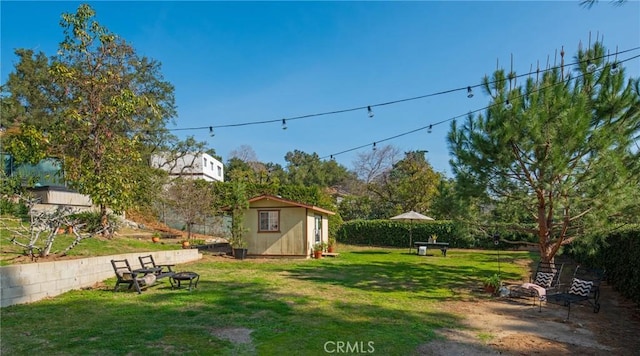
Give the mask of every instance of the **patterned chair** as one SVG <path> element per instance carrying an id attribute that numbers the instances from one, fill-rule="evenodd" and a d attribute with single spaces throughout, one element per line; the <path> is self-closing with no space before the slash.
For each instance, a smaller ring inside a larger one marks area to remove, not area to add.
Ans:
<path id="1" fill-rule="evenodd" d="M 535 273 L 530 277 L 529 282 L 521 285 L 511 286 L 509 289 L 509 297 L 526 297 L 533 298 L 533 302 L 535 306 L 536 298 L 539 302 L 539 311 L 541 311 L 542 301 L 545 301 L 547 296 L 552 293 L 559 293 L 561 285 L 560 280 L 563 268 L 563 264 L 559 264 L 544 262 L 539 262 L 536 269 Z"/>
<path id="2" fill-rule="evenodd" d="M 602 269 L 593 269 L 581 268 L 581 266 L 577 266 L 572 278 L 572 282 L 569 288 L 566 292 L 548 295 L 548 300 L 553 303 L 562 305 L 568 308 L 567 320 L 569 318 L 572 304 L 579 303 L 587 303 L 591 305 L 594 313 L 598 313 L 600 309 L 599 296 L 600 298 L 600 285 L 605 276 L 605 271 Z"/>

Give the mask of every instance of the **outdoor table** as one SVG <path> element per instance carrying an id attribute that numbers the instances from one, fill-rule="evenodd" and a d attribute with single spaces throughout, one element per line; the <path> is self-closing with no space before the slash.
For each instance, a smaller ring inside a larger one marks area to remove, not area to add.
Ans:
<path id="1" fill-rule="evenodd" d="M 446 256 L 447 249 L 449 245 L 449 243 L 443 242 L 414 242 L 414 246 L 415 246 L 417 250 L 416 254 L 419 254 L 419 248 L 424 245 L 427 249 L 432 248 L 439 248 L 441 251 L 443 256 L 447 257 Z"/>
<path id="2" fill-rule="evenodd" d="M 158 267 L 156 268 L 150 267 L 152 268 L 144 268 L 136 269 L 132 270 L 133 273 L 138 274 L 154 274 L 154 275 L 162 269 Z"/>
<path id="3" fill-rule="evenodd" d="M 196 288 L 199 280 L 199 274 L 192 272 L 179 272 L 174 274 L 170 277 L 170 281 L 172 288 L 181 288 L 181 281 L 189 281 L 189 286 L 188 288 L 190 292 L 192 288 Z"/>

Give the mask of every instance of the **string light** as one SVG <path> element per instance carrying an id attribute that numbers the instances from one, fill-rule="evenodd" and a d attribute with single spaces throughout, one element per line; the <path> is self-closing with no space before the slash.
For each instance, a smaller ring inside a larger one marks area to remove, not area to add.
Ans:
<path id="1" fill-rule="evenodd" d="M 214 131 L 212 126 L 209 126 L 209 135 L 212 137 L 216 136 L 215 135 Z"/>
<path id="2" fill-rule="evenodd" d="M 618 66 L 617 59 L 618 48 L 616 45 L 616 51 L 615 58 L 611 67 L 610 71 L 611 75 L 615 75 L 619 73 L 619 71 L 620 71 Z"/>
<path id="3" fill-rule="evenodd" d="M 619 68 L 616 62 L 614 62 L 611 67 L 610 71 L 611 75 L 615 75 L 619 73 Z"/>
<path id="4" fill-rule="evenodd" d="M 372 105 L 356 107 L 325 112 L 303 115 L 295 117 L 290 117 L 286 120 L 296 120 L 322 116 L 332 115 L 367 109 L 368 114 L 373 117 L 373 112 L 372 107 L 390 105 L 432 97 L 451 93 L 463 90 L 467 90 L 477 86 L 471 86 L 441 91 L 423 95 L 407 98 L 385 102 Z M 227 128 L 280 122 L 281 119 L 267 120 L 220 125 L 216 125 L 215 128 Z M 513 76 L 512 80 L 522 77 L 529 76 L 533 74 L 539 75 L 540 73 L 555 70 L 561 67 L 550 67 L 541 71 L 538 67 L 535 71 Z M 206 129 L 208 126 L 202 127 L 193 127 L 169 129 L 169 131 L 185 131 Z M 639 50 L 640 47 L 633 48 L 617 52 L 616 55 Z M 584 61 L 577 61 L 571 64 L 565 66 L 577 65 L 586 62 Z M 635 56 L 617 63 L 622 63 L 639 57 Z M 603 55 L 597 59 L 607 58 L 612 55 Z M 497 81 L 486 83 L 490 85 L 499 82 Z"/>
<path id="5" fill-rule="evenodd" d="M 376 142 L 379 143 L 393 140 L 425 129 L 431 127 L 446 123 L 457 119 L 466 117 L 489 109 L 500 104 L 498 103 L 494 103 L 487 106 L 459 115 L 453 117 L 409 131 L 379 140 L 373 143 L 374 151 L 376 148 Z M 366 147 L 370 144 L 366 144 L 331 154 L 331 157 L 355 151 Z M 538 92 L 552 87 L 556 85 L 563 84 L 563 82 L 559 82 L 539 88 L 533 92 Z M 640 58 L 640 54 L 619 62 L 626 62 L 635 59 Z M 514 98 L 517 99 L 522 98 L 526 94 L 520 94 Z M 584 75 L 577 75 L 575 79 L 585 76 Z M 329 156 L 325 156 L 320 159 L 325 159 Z"/>
<path id="6" fill-rule="evenodd" d="M 286 119 L 282 119 L 282 128 L 283 130 L 287 130 L 287 128 Z"/>
<path id="7" fill-rule="evenodd" d="M 480 85 L 461 87 L 427 94 L 413 97 L 384 102 L 370 105 L 310 114 L 303 115 L 295 117 L 290 117 L 286 120 L 297 120 L 322 116 L 332 115 L 356 111 L 365 109 L 373 115 L 372 107 L 390 105 L 432 97 L 451 93 L 462 90 L 466 90 L 469 95 L 469 89 L 480 86 Z M 228 128 L 281 122 L 281 119 L 267 120 L 210 126 L 189 127 L 166 129 L 170 132 L 179 131 L 188 131 L 209 129 L 211 133 L 214 128 Z M 639 57 L 638 55 L 618 61 L 617 55 L 637 51 L 640 47 L 632 48 L 620 51 L 616 50 L 615 56 L 616 56 L 616 67 L 619 71 L 619 64 L 633 60 Z M 559 67 L 549 67 L 541 71 L 538 66 L 535 71 L 531 71 L 523 74 L 514 76 L 513 79 L 529 76 L 535 73 L 537 77 L 541 73 L 558 69 Z M 561 64 L 561 66 L 566 66 L 579 65 L 585 62 L 584 60 L 580 60 L 569 64 Z M 601 56 L 595 59 L 602 59 L 611 57 L 611 54 Z M 488 85 L 495 84 L 501 80 L 497 80 L 486 83 Z"/>
<path id="8" fill-rule="evenodd" d="M 432 133 L 432 126 L 434 125 L 430 124 L 428 127 L 427 133 Z"/>
<path id="9" fill-rule="evenodd" d="M 504 107 L 506 110 L 510 110 L 514 107 L 513 106 L 508 99 L 507 99 L 504 105 Z"/>
<path id="10" fill-rule="evenodd" d="M 474 95 L 472 90 L 470 86 L 468 86 L 467 89 L 467 97 L 469 98 L 473 98 Z"/>

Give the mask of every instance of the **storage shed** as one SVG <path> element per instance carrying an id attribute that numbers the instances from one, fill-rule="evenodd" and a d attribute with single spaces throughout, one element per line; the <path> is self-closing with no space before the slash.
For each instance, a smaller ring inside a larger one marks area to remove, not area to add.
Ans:
<path id="1" fill-rule="evenodd" d="M 245 235 L 249 255 L 301 257 L 311 257 L 313 245 L 319 242 L 328 243 L 328 216 L 336 214 L 325 209 L 285 199 L 280 197 L 268 195 L 263 195 L 249 199 L 249 209 L 245 212 L 244 223 L 245 227 L 248 231 Z"/>

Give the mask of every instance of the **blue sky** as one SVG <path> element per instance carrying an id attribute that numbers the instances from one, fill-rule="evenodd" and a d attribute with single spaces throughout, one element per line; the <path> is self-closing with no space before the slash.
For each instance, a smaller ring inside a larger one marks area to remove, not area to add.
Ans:
<path id="1" fill-rule="evenodd" d="M 586 45 L 590 37 L 604 36 L 604 45 L 612 51 L 640 47 L 640 1 L 629 1 L 620 7 L 603 0 L 590 9 L 579 6 L 578 0 L 557 2 L 177 2 L 89 2 L 96 11 L 99 22 L 132 44 L 140 54 L 161 61 L 164 77 L 175 86 L 178 115 L 172 128 L 206 127 L 278 119 L 276 123 L 216 129 L 212 138 L 208 129 L 176 131 L 179 136 L 192 135 L 205 142 L 227 161 L 230 152 L 242 145 L 252 146 L 260 161 L 285 164 L 284 154 L 295 149 L 329 158 L 333 154 L 361 146 L 367 147 L 333 157 L 349 169 L 358 152 L 370 150 L 374 141 L 380 145 L 391 144 L 403 150 L 428 150 L 427 158 L 437 171 L 451 174 L 446 136 L 450 128 L 450 119 L 487 106 L 489 99 L 477 89 L 472 99 L 467 98 L 466 90 L 383 106 L 378 104 L 476 85 L 499 65 L 508 69 L 513 54 L 514 69 L 519 74 L 528 72 L 538 61 L 543 68 L 563 46 L 571 63 L 581 40 Z M 79 2 L 19 2 L 1 1 L 1 79 L 3 84 L 16 61 L 13 49 L 28 48 L 54 54 L 63 35 L 59 23 L 61 12 L 75 12 Z M 287 130 L 281 130 L 281 119 L 361 107 L 373 105 L 375 116 L 369 119 L 366 109 L 289 121 Z M 628 75 L 640 77 L 640 59 L 625 62 Z M 424 129 L 387 141 L 380 141 L 434 124 L 431 134 Z M 626 54 L 625 58 L 640 54 L 637 50 Z"/>

